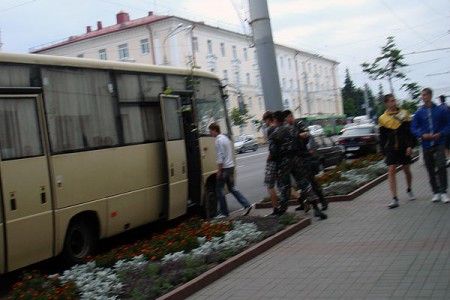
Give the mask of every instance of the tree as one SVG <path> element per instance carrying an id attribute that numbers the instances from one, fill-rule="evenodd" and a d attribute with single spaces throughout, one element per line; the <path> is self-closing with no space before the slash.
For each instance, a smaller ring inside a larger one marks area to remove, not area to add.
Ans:
<path id="1" fill-rule="evenodd" d="M 353 116 L 365 114 L 365 111 L 363 107 L 364 103 L 364 89 L 356 88 L 350 76 L 348 68 L 346 69 L 346 73 L 344 85 L 342 89 L 343 104 L 344 108 L 344 113 L 348 116 Z"/>
<path id="2" fill-rule="evenodd" d="M 376 60 L 372 63 L 365 62 L 361 64 L 363 72 L 367 73 L 372 80 L 387 79 L 389 84 L 391 93 L 394 94 L 394 90 L 392 82 L 394 78 L 406 79 L 406 75 L 400 69 L 409 65 L 403 62 L 404 57 L 401 53 L 401 50 L 397 49 L 395 43 L 393 36 L 387 37 L 387 41 L 386 45 L 381 48 L 381 55 L 375 59 Z"/>
<path id="3" fill-rule="evenodd" d="M 240 128 L 241 132 L 240 132 L 242 135 L 242 129 L 253 116 L 249 115 L 249 112 L 246 104 L 244 102 L 243 106 L 244 110 L 244 114 L 241 113 L 242 108 L 237 107 L 233 107 L 231 110 L 230 114 L 230 118 L 232 125 L 232 126 L 236 126 Z"/>
<path id="4" fill-rule="evenodd" d="M 420 100 L 421 91 L 421 87 L 416 83 L 414 82 L 410 82 L 412 83 L 403 84 L 401 88 L 403 88 L 410 94 L 414 104 L 415 103 L 417 104 Z"/>

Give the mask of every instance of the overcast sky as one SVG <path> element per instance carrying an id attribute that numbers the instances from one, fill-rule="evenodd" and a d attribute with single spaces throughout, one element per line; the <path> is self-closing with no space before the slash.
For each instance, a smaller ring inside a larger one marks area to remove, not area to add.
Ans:
<path id="1" fill-rule="evenodd" d="M 373 82 L 362 71 L 360 64 L 365 61 L 373 62 L 386 42 L 388 36 L 394 36 L 397 46 L 405 56 L 405 62 L 410 65 L 404 70 L 409 79 L 423 87 L 428 86 L 434 90 L 436 97 L 440 94 L 450 95 L 450 0 L 267 0 L 273 34 L 275 42 L 329 58 L 339 62 L 339 82 L 343 87 L 345 70 L 348 67 L 351 77 L 358 88 L 368 83 L 376 95 L 378 91 L 378 84 L 382 82 L 385 92 L 390 92 L 386 81 Z M 175 15 L 195 21 L 204 21 L 208 24 L 234 30 L 243 30 L 243 23 L 248 16 L 248 0 L 78 0 L 0 0 L 0 23 L 2 50 L 13 52 L 28 52 L 30 48 L 64 39 L 72 35 L 84 34 L 88 25 L 96 28 L 97 21 L 102 21 L 104 27 L 116 24 L 116 13 L 123 10 L 129 13 L 131 19 L 145 17 L 150 10 L 159 15 Z M 395 85 L 397 96 L 401 98 L 408 96 L 399 90 L 401 82 L 397 81 Z"/>

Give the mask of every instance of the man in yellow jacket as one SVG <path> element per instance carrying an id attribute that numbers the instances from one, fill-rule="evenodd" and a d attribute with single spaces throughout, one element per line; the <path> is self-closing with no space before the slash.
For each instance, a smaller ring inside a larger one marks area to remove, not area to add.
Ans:
<path id="1" fill-rule="evenodd" d="M 384 102 L 386 106 L 386 111 L 379 118 L 380 146 L 385 158 L 385 162 L 388 166 L 388 179 L 393 199 L 387 208 L 395 208 L 399 206 L 399 201 L 397 197 L 396 168 L 397 165 L 403 165 L 403 169 L 405 174 L 407 186 L 407 198 L 414 201 L 415 197 L 412 191 L 412 176 L 410 168 L 412 149 L 414 147 L 415 139 L 410 130 L 411 117 L 407 110 L 397 108 L 396 100 L 393 94 L 388 94 L 384 96 Z"/>

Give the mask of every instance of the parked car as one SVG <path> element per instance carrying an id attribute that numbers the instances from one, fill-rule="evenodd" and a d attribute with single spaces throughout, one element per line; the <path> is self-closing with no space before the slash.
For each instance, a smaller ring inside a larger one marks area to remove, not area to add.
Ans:
<path id="1" fill-rule="evenodd" d="M 310 137 L 309 147 L 312 157 L 313 162 L 315 162 L 317 167 L 317 171 L 322 171 L 326 168 L 340 164 L 345 158 L 345 153 L 342 147 L 341 147 L 330 137 L 322 135 L 314 136 Z"/>
<path id="2" fill-rule="evenodd" d="M 320 125 L 311 125 L 307 127 L 311 135 L 314 136 L 322 135 L 324 134 L 324 130 L 322 126 Z"/>
<path id="3" fill-rule="evenodd" d="M 240 136 L 236 136 L 234 142 L 235 153 L 242 153 L 247 151 L 250 150 L 256 151 L 258 148 L 258 142 L 256 138 L 252 136 L 248 135 L 244 135 Z"/>
<path id="4" fill-rule="evenodd" d="M 363 154 L 375 153 L 379 151 L 379 139 L 378 126 L 371 124 L 365 124 L 361 125 L 358 125 L 347 128 L 338 138 L 338 144 L 345 149 L 345 153 L 359 154 Z"/>

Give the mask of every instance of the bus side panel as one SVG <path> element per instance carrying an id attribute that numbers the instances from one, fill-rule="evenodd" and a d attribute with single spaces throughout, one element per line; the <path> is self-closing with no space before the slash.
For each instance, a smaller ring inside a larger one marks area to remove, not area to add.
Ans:
<path id="1" fill-rule="evenodd" d="M 56 191 L 55 195 L 57 208 L 62 208 L 126 193 L 166 183 L 165 151 L 163 143 L 153 143 L 140 145 L 66 154 L 54 156 L 52 162 Z"/>
<path id="2" fill-rule="evenodd" d="M 0 275 L 1 274 L 5 273 L 5 253 L 4 234 L 4 227 L 2 217 L 0 214 Z M 0 213 L 1 213 L 1 207 L 0 209 Z"/>
<path id="3" fill-rule="evenodd" d="M 2 186 L 2 200 L 4 201 L 5 215 L 6 237 L 8 241 L 7 246 L 7 258 L 8 272 L 19 268 L 48 258 L 53 255 L 53 221 L 52 214 L 51 197 L 47 162 L 45 156 L 38 157 L 6 161 L 1 162 Z"/>
<path id="4" fill-rule="evenodd" d="M 108 199 L 108 226 L 106 236 L 111 236 L 122 232 L 128 229 L 134 228 L 145 224 L 159 220 L 162 216 L 162 213 L 164 209 L 164 200 L 167 194 L 167 185 L 161 185 L 112 197 Z"/>
<path id="5" fill-rule="evenodd" d="M 208 178 L 212 175 L 216 173 L 217 169 L 216 157 L 215 142 L 215 138 L 211 136 L 199 137 L 199 142 L 201 154 L 201 161 L 202 175 L 203 185 L 207 184 L 206 183 Z M 204 194 L 206 190 L 202 189 L 202 199 L 204 199 Z"/>
<path id="6" fill-rule="evenodd" d="M 169 220 L 186 214 L 187 210 L 188 185 L 187 174 L 187 167 L 185 147 L 184 140 L 179 140 L 177 141 L 170 141 L 166 144 L 168 156 L 170 156 L 169 167 L 170 168 L 169 189 L 169 209 Z"/>

